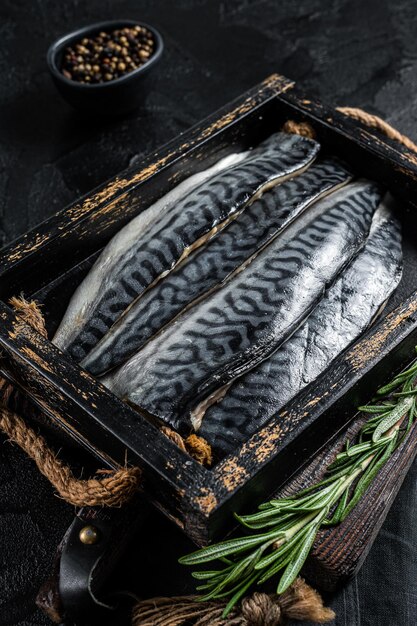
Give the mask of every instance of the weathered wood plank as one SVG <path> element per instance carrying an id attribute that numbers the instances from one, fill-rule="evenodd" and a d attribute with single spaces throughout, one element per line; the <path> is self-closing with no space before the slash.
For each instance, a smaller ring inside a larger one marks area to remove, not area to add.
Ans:
<path id="1" fill-rule="evenodd" d="M 303 569 L 303 573 L 308 579 L 319 582 L 321 589 L 330 591 L 344 583 L 358 571 L 369 551 L 401 486 L 406 474 L 417 454 L 417 424 L 415 424 L 404 440 L 382 469 L 358 504 L 342 524 L 320 531 L 310 556 Z M 314 484 L 323 478 L 327 468 L 348 439 L 353 440 L 368 417 L 363 414 L 357 414 L 348 428 L 343 429 L 342 433 L 326 446 L 322 453 L 318 455 L 299 472 L 281 489 L 276 492 L 276 496 L 287 496 L 301 489 Z"/>

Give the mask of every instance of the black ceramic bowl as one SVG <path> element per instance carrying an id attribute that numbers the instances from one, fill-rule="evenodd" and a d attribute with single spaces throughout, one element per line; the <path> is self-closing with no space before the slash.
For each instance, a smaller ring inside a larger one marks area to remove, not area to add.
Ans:
<path id="1" fill-rule="evenodd" d="M 163 49 L 163 39 L 157 30 L 145 23 L 126 19 L 99 22 L 76 30 L 60 38 L 51 45 L 47 53 L 47 61 L 54 83 L 63 97 L 75 108 L 99 115 L 118 115 L 132 110 L 142 102 L 147 90 L 145 82 L 150 72 L 160 59 Z M 61 71 L 63 53 L 67 47 L 87 36 L 92 36 L 102 31 L 110 31 L 128 26 L 137 26 L 143 26 L 151 32 L 155 43 L 154 53 L 145 64 L 121 77 L 105 83 L 91 84 L 79 83 L 65 77 Z"/>

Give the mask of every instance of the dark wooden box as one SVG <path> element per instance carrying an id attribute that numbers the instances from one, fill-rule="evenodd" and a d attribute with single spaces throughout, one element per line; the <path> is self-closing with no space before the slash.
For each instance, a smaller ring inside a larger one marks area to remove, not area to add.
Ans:
<path id="1" fill-rule="evenodd" d="M 417 271 L 417 220 L 414 212 L 417 195 L 417 157 L 362 128 L 341 114 L 306 99 L 290 80 L 274 75 L 226 107 L 87 196 L 51 218 L 3 250 L 0 255 L 0 345 L 2 353 L 1 372 L 20 387 L 63 431 L 83 445 L 111 468 L 127 462 L 144 468 L 144 491 L 152 502 L 178 524 L 199 545 L 230 531 L 232 511 L 251 510 L 261 501 L 266 499 L 307 463 L 354 418 L 356 406 L 370 399 L 375 388 L 411 359 L 417 338 Z M 121 402 L 47 340 L 19 321 L 7 302 L 11 296 L 23 293 L 28 298 L 34 298 L 42 304 L 49 333 L 53 333 L 76 286 L 86 273 L 104 244 L 125 224 L 151 202 L 184 178 L 206 167 L 237 148 L 243 149 L 255 144 L 282 126 L 287 119 L 309 121 L 323 146 L 349 163 L 357 173 L 382 182 L 401 200 L 400 214 L 404 225 L 405 276 L 384 316 L 327 371 L 239 449 L 211 469 L 204 468 L 180 450 L 141 414 Z"/>

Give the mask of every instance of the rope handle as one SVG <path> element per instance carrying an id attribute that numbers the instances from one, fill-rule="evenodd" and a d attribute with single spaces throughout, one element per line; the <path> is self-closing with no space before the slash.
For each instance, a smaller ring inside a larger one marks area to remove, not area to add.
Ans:
<path id="1" fill-rule="evenodd" d="M 369 128 L 379 131 L 390 139 L 404 146 L 409 150 L 417 153 L 417 145 L 409 138 L 401 133 L 387 122 L 377 115 L 369 113 L 359 108 L 351 107 L 335 107 L 337 111 L 355 120 L 360 122 Z M 282 127 L 285 132 L 298 134 L 313 139 L 317 136 L 313 127 L 307 122 L 296 122 L 292 120 L 288 120 Z"/>
<path id="2" fill-rule="evenodd" d="M 336 110 L 349 117 L 358 121 L 371 128 L 379 131 L 390 139 L 403 145 L 412 152 L 417 152 L 417 145 L 408 137 L 401 133 L 387 122 L 377 115 L 371 114 L 359 108 L 351 107 L 336 107 Z"/>
<path id="3" fill-rule="evenodd" d="M 319 594 L 302 580 L 299 576 L 287 591 L 280 595 L 263 593 L 256 591 L 251 595 L 244 598 L 241 602 L 226 619 L 221 616 L 227 604 L 227 599 L 203 602 L 196 596 L 183 596 L 171 598 L 159 597 L 139 601 L 133 610 L 132 621 L 132 626 L 210 626 L 278 626 L 285 623 L 290 619 L 301 621 L 309 621 L 319 624 L 327 623 L 335 618 L 335 614 L 333 610 L 324 606 L 323 601 Z"/>
<path id="4" fill-rule="evenodd" d="M 23 418 L 10 410 L 7 405 L 14 390 L 12 385 L 0 378 L 0 429 L 30 457 L 34 460 L 39 470 L 51 483 L 61 498 L 76 507 L 95 506 L 120 507 L 132 498 L 141 485 L 141 470 L 137 467 L 126 467 L 115 470 L 100 470 L 96 473 L 102 476 L 85 479 L 76 478 L 69 467 L 60 460 L 43 437 L 27 424 Z M 191 435 L 185 439 L 168 427 L 163 427 L 160 431 L 184 451 L 192 456 L 200 463 L 210 465 L 212 457 L 211 448 L 205 440 L 195 435 Z M 29 325 L 46 338 L 47 334 L 44 319 L 39 307 L 34 301 L 28 302 L 22 297 L 14 298 L 9 301 L 20 321 Z"/>
<path id="5" fill-rule="evenodd" d="M 70 468 L 62 462 L 48 445 L 45 439 L 26 424 L 22 418 L 1 403 L 0 408 L 0 429 L 30 457 L 34 460 L 39 470 L 50 482 L 62 499 L 77 507 L 90 506 L 97 506 L 120 507 L 131 498 L 138 489 L 141 481 L 141 470 L 136 467 L 119 469 L 115 471 L 109 470 L 100 470 L 99 473 L 107 475 L 100 478 L 79 479 L 74 476 Z"/>

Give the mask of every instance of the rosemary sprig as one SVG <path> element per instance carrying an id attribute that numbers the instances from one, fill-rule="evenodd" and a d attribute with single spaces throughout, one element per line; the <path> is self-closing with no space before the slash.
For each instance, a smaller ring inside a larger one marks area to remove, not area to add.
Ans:
<path id="1" fill-rule="evenodd" d="M 280 574 L 277 589 L 278 594 L 283 593 L 297 577 L 309 553 L 320 528 L 341 523 L 357 504 L 377 474 L 407 434 L 417 416 L 417 359 L 409 368 L 398 375 L 388 384 L 378 390 L 376 399 L 372 403 L 358 408 L 371 416 L 362 427 L 354 442 L 347 440 L 344 449 L 327 469 L 324 480 L 291 496 L 272 500 L 259 506 L 255 514 L 234 517 L 250 532 L 246 536 L 234 538 L 209 546 L 181 558 L 179 563 L 195 566 L 213 561 L 220 561 L 219 569 L 193 572 L 193 577 L 202 582 L 196 589 L 202 592 L 201 601 L 230 597 L 223 614 L 225 618 L 247 590 L 254 585 L 259 585 Z"/>

